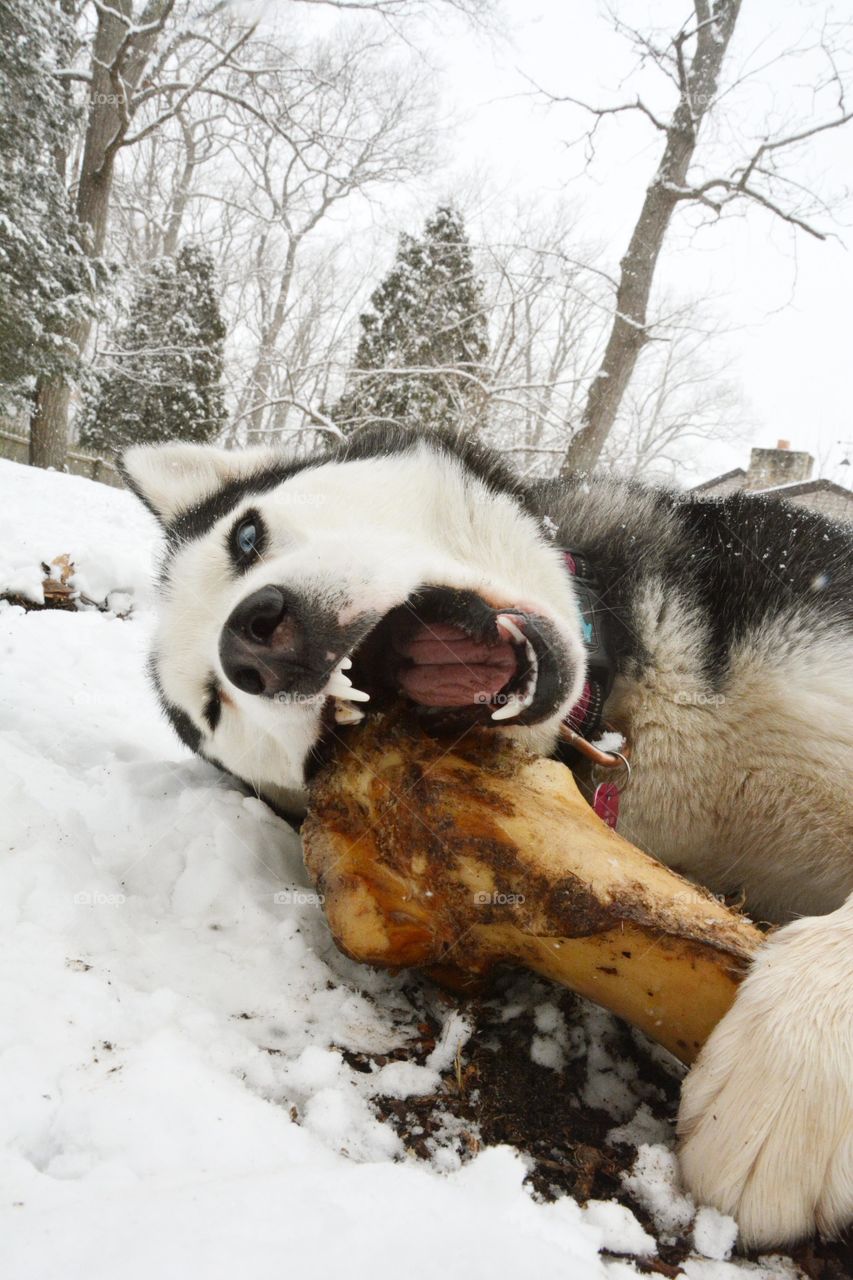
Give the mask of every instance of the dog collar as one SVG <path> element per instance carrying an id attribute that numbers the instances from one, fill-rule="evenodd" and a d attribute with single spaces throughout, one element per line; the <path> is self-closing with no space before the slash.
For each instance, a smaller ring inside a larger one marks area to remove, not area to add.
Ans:
<path id="1" fill-rule="evenodd" d="M 559 755 L 571 769 L 579 754 L 594 765 L 609 770 L 622 766 L 628 772 L 623 786 L 628 786 L 631 775 L 628 745 L 623 743 L 622 751 L 606 751 L 594 745 L 592 740 L 602 728 L 603 708 L 615 680 L 615 657 L 608 641 L 605 619 L 607 614 L 598 579 L 589 561 L 579 553 L 564 549 L 562 553 L 566 567 L 573 580 L 580 613 L 587 660 L 587 675 L 581 696 L 560 725 L 560 746 Z M 617 826 L 620 804 L 620 786 L 612 780 L 602 780 L 595 785 L 590 801 L 593 810 L 612 830 Z"/>

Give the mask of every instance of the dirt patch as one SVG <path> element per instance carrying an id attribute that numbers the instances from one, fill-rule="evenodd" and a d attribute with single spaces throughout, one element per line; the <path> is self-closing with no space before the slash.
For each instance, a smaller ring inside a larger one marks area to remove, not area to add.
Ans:
<path id="1" fill-rule="evenodd" d="M 688 1237 L 662 1242 L 649 1214 L 621 1182 L 635 1161 L 635 1146 L 609 1137 L 620 1122 L 609 1110 L 589 1102 L 590 1083 L 597 1078 L 599 1089 L 611 1070 L 617 1093 L 632 1095 L 672 1137 L 680 1085 L 678 1069 L 643 1037 L 609 1014 L 602 1059 L 600 1030 L 592 1047 L 586 1029 L 590 1005 L 572 994 L 538 979 L 503 979 L 502 992 L 459 1004 L 475 1029 L 434 1096 L 401 1100 L 382 1096 L 374 1102 L 380 1116 L 395 1128 L 411 1156 L 432 1161 L 437 1150 L 451 1143 L 463 1163 L 485 1146 L 508 1143 L 531 1162 L 527 1182 L 536 1197 L 547 1202 L 568 1194 L 580 1201 L 614 1198 L 631 1209 L 647 1231 L 658 1240 L 658 1256 L 646 1259 L 630 1258 L 640 1271 L 667 1276 L 683 1275 L 681 1265 L 693 1250 Z M 448 1000 L 425 983 L 407 989 L 418 1030 L 409 1047 L 379 1056 L 344 1053 L 351 1066 L 366 1072 L 395 1059 L 425 1063 L 441 1031 L 441 1010 Z M 853 1275 L 853 1240 L 806 1244 L 790 1254 L 808 1280 L 850 1280 Z M 541 1032 L 536 1013 L 544 1005 L 558 1009 L 567 1048 L 560 1070 L 535 1062 L 531 1056 L 531 1046 Z"/>

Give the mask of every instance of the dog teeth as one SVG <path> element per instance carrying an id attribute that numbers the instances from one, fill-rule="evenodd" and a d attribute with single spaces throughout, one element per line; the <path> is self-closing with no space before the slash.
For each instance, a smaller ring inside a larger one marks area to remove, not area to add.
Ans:
<path id="1" fill-rule="evenodd" d="M 507 720 L 513 718 L 530 706 L 534 698 L 538 682 L 538 660 L 534 647 L 521 630 L 513 618 L 507 615 L 497 615 L 496 623 L 519 645 L 523 644 L 529 665 L 529 675 L 526 690 L 522 696 L 515 694 L 510 695 L 505 704 L 494 711 L 490 716 L 493 721 Z"/>
<path id="2" fill-rule="evenodd" d="M 350 725 L 360 723 L 365 717 L 365 713 L 355 706 L 339 698 L 334 698 L 334 718 L 336 723 L 340 725 Z"/>
<path id="3" fill-rule="evenodd" d="M 349 679 L 340 669 L 336 669 L 332 674 L 326 687 L 326 693 L 334 697 L 357 702 L 367 702 L 370 698 L 369 694 L 353 687 L 352 683 Z"/>
<path id="4" fill-rule="evenodd" d="M 496 709 L 491 715 L 492 721 L 500 721 L 509 719 L 519 714 L 524 708 L 526 704 L 517 695 L 513 694 L 508 697 L 504 705 Z"/>
<path id="5" fill-rule="evenodd" d="M 337 670 L 342 672 L 352 668 L 352 659 L 348 656 L 343 657 L 338 664 Z"/>
<path id="6" fill-rule="evenodd" d="M 527 644 L 526 638 L 514 620 L 507 615 L 498 615 L 496 619 L 497 625 L 504 628 L 515 641 L 517 644 Z"/>

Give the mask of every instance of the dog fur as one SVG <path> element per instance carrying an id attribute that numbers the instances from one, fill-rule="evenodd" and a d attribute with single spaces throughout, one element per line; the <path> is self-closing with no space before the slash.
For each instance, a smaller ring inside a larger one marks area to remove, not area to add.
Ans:
<path id="1" fill-rule="evenodd" d="M 246 692 L 230 683 L 220 660 L 220 636 L 233 609 L 264 584 L 283 584 L 354 643 L 423 587 L 446 587 L 537 618 L 559 660 L 559 693 L 535 715 L 495 726 L 546 755 L 554 751 L 559 723 L 578 698 L 584 679 L 582 632 L 573 587 L 558 548 L 582 552 L 596 568 L 617 674 L 604 714 L 632 742 L 633 783 L 624 794 L 619 829 L 631 841 L 717 893 L 742 893 L 750 915 L 784 925 L 770 936 L 730 1012 L 711 1037 L 685 1083 L 679 1122 L 682 1171 L 696 1198 L 736 1216 L 744 1245 L 781 1245 L 818 1230 L 831 1236 L 853 1222 L 853 801 L 853 534 L 815 514 L 758 496 L 700 499 L 597 478 L 524 487 L 492 453 L 448 437 L 377 429 L 296 462 L 271 449 L 234 452 L 181 444 L 132 448 L 122 460 L 127 482 L 162 522 L 166 539 L 160 578 L 160 621 L 150 665 L 161 703 L 183 741 L 289 813 L 304 804 L 306 773 L 323 730 L 324 696 L 278 700 Z M 234 556 L 234 531 L 248 512 L 265 531 L 262 552 L 247 565 Z M 327 646 L 328 675 L 342 655 Z"/>

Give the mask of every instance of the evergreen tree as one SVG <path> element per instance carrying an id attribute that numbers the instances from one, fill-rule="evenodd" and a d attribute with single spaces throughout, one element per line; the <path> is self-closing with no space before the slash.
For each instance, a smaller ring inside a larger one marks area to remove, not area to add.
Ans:
<path id="1" fill-rule="evenodd" d="M 176 258 L 158 258 L 143 273 L 125 326 L 118 337 L 117 352 L 84 419 L 80 440 L 86 447 L 114 453 L 127 444 L 181 439 L 203 443 L 217 436 L 226 423 L 222 385 L 224 330 L 215 285 L 214 264 L 207 251 L 189 244 L 180 250 Z"/>
<path id="2" fill-rule="evenodd" d="M 60 336 L 74 318 L 91 310 L 91 285 L 100 265 L 89 263 L 81 247 L 81 233 L 75 224 L 65 187 L 65 159 L 78 122 L 67 82 L 55 73 L 70 61 L 74 39 L 73 28 L 63 9 L 49 0 L 0 0 L 0 217 L 0 407 L 11 408 L 31 392 L 35 377 L 70 371 L 74 366 L 76 350 Z"/>
<path id="3" fill-rule="evenodd" d="M 361 334 L 347 387 L 331 414 L 344 431 L 377 422 L 407 426 L 449 427 L 455 430 L 475 430 L 483 423 L 487 394 L 483 384 L 487 376 L 488 339 L 481 284 L 474 270 L 472 253 L 460 214 L 450 207 L 440 207 L 426 223 L 423 238 L 401 235 L 394 266 L 371 297 L 371 310 L 360 317 Z"/>

